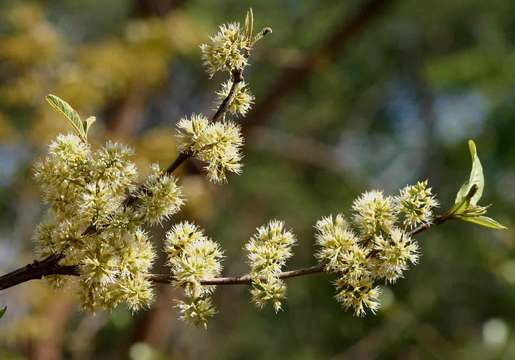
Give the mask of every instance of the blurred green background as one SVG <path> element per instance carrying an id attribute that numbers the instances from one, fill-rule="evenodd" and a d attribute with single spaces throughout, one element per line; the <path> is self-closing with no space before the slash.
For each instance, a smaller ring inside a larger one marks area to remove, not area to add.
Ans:
<path id="1" fill-rule="evenodd" d="M 199 222 L 226 249 L 225 274 L 242 274 L 247 270 L 241 247 L 257 227 L 272 218 L 284 219 L 300 239 L 290 268 L 314 265 L 313 225 L 320 217 L 340 211 L 348 212 L 353 199 L 366 189 L 379 188 L 394 193 L 406 184 L 428 178 L 445 211 L 461 183 L 468 177 L 470 162 L 465 140 L 475 138 L 485 171 L 486 188 L 482 203 L 494 203 L 488 213 L 510 228 L 514 227 L 515 195 L 515 1 L 505 0 L 411 0 L 285 1 L 112 0 L 3 0 L 0 5 L 0 269 L 2 273 L 32 261 L 31 235 L 44 210 L 30 167 L 56 133 L 69 130 L 66 123 L 44 104 L 44 96 L 51 91 L 68 101 L 84 116 L 98 116 L 91 138 L 98 144 L 109 138 L 125 142 L 137 149 L 136 161 L 143 170 L 156 161 L 165 166 L 175 158 L 174 123 L 193 112 L 211 113 L 221 76 L 210 81 L 201 66 L 199 46 L 222 23 L 242 19 L 249 6 L 253 8 L 257 27 L 271 26 L 274 32 L 256 48 L 246 79 L 256 96 L 256 107 L 242 123 L 246 133 L 244 172 L 222 186 L 212 186 L 197 172 L 198 164 L 190 163 L 180 173 L 189 204 L 173 221 L 151 230 L 157 245 L 173 222 L 186 218 Z M 289 281 L 285 311 L 275 315 L 270 308 L 258 312 L 251 303 L 247 287 L 220 287 L 214 295 L 219 312 L 206 330 L 193 328 L 179 321 L 172 302 L 181 292 L 164 286 L 152 308 L 132 316 L 125 307 L 93 315 L 79 312 L 72 290 L 52 291 L 43 281 L 35 281 L 1 292 L 0 303 L 9 307 L 0 324 L 0 359 L 8 359 L 436 359 L 515 359 L 515 252 L 513 231 L 495 232 L 471 224 L 453 222 L 417 236 L 422 249 L 422 261 L 394 286 L 383 289 L 383 308 L 374 316 L 355 318 L 335 303 L 331 276 L 320 274 Z"/>

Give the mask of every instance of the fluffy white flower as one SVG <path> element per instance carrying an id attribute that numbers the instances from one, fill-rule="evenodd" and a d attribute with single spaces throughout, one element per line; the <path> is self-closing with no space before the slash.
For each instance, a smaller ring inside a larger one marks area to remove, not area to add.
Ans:
<path id="1" fill-rule="evenodd" d="M 274 220 L 269 222 L 266 226 L 262 226 L 257 229 L 256 233 L 244 247 L 247 252 L 247 256 L 251 269 L 250 274 L 253 280 L 251 292 L 253 300 L 258 307 L 262 308 L 266 301 L 271 301 L 276 312 L 281 309 L 281 299 L 284 298 L 286 288 L 284 284 L 278 277 L 287 260 L 292 256 L 291 248 L 295 244 L 296 240 L 292 232 L 285 230 L 284 222 Z"/>
<path id="2" fill-rule="evenodd" d="M 407 270 L 410 264 L 414 265 L 418 262 L 419 254 L 419 249 L 417 243 L 412 240 L 409 234 L 397 228 L 393 228 L 388 236 L 379 235 L 374 238 L 374 250 L 376 254 L 376 259 L 374 262 L 374 276 L 378 278 L 383 278 L 391 283 L 395 282 L 398 278 L 402 277 L 404 271 Z"/>
<path id="3" fill-rule="evenodd" d="M 384 195 L 382 191 L 375 190 L 363 193 L 360 197 L 355 200 L 352 207 L 354 216 L 354 222 L 360 231 L 362 236 L 366 238 L 370 238 L 382 231 L 389 231 L 397 219 L 397 215 L 398 211 L 393 197 Z"/>
<path id="4" fill-rule="evenodd" d="M 207 163 L 206 168 L 210 180 L 215 183 L 226 182 L 228 172 L 239 174 L 242 168 L 241 161 L 242 157 L 241 152 L 241 148 L 243 144 L 243 139 L 240 126 L 230 121 L 226 121 L 211 123 L 205 116 L 193 114 L 190 119 L 181 119 L 178 124 L 178 133 L 177 138 L 179 151 L 192 153 L 196 158 Z"/>
<path id="5" fill-rule="evenodd" d="M 175 284 L 183 288 L 187 298 L 187 302 L 180 302 L 178 306 L 181 313 L 181 318 L 194 324 L 206 326 L 207 320 L 215 313 L 208 296 L 214 291 L 215 286 L 206 286 L 201 284 L 201 280 L 218 277 L 222 270 L 221 261 L 223 257 L 223 253 L 218 244 L 209 238 L 195 225 L 189 222 L 183 222 L 175 225 L 166 235 L 165 250 L 168 256 L 167 263 L 174 277 Z"/>
<path id="6" fill-rule="evenodd" d="M 351 281 L 343 277 L 336 281 L 337 292 L 336 299 L 343 305 L 345 309 L 353 308 L 355 316 L 364 316 L 366 313 L 366 309 L 369 309 L 373 314 L 379 307 L 379 302 L 378 300 L 380 293 L 379 287 L 373 285 L 372 281 L 367 278 Z"/>
<path id="7" fill-rule="evenodd" d="M 233 96 L 231 101 L 228 106 L 228 111 L 234 115 L 238 115 L 245 116 L 251 108 L 251 107 L 254 102 L 254 97 L 248 88 L 248 86 L 243 80 L 235 85 L 236 89 Z M 223 83 L 220 90 L 216 92 L 218 103 L 219 105 L 225 99 L 229 96 L 232 85 L 233 87 L 233 82 L 229 80 Z"/>
<path id="8" fill-rule="evenodd" d="M 249 50 L 251 45 L 248 38 L 242 31 L 239 23 L 222 24 L 219 28 L 219 32 L 210 38 L 211 42 L 200 46 L 202 54 L 202 58 L 207 71 L 211 78 L 217 71 L 225 71 L 230 72 L 236 69 L 241 69 L 247 65 L 247 59 Z"/>
<path id="9" fill-rule="evenodd" d="M 407 228 L 413 228 L 420 224 L 427 224 L 432 222 L 433 218 L 433 208 L 438 207 L 438 202 L 432 192 L 427 181 L 417 182 L 417 185 L 409 185 L 400 190 L 400 194 L 397 198 L 398 206 L 400 213 L 404 216 L 403 223 Z"/>

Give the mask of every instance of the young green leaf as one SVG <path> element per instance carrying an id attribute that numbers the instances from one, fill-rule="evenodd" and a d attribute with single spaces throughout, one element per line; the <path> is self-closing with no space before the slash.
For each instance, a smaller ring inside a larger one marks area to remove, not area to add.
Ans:
<path id="1" fill-rule="evenodd" d="M 7 308 L 7 306 L 2 307 L 4 308 L 0 308 L 0 318 L 2 318 L 6 312 Z"/>
<path id="2" fill-rule="evenodd" d="M 489 228 L 503 230 L 507 229 L 507 228 L 495 220 L 491 218 L 484 216 L 479 216 L 475 217 L 460 217 L 460 219 L 469 222 L 473 223 Z"/>
<path id="3" fill-rule="evenodd" d="M 481 198 L 484 187 L 484 178 L 482 166 L 478 156 L 476 146 L 473 140 L 469 140 L 468 144 L 472 160 L 472 167 L 469 179 L 462 185 L 457 194 L 455 203 L 451 209 L 445 215 L 493 229 L 507 229 L 505 227 L 496 221 L 484 215 L 486 214 L 488 206 L 482 206 L 478 205 L 478 202 Z"/>
<path id="4" fill-rule="evenodd" d="M 245 30 L 247 38 L 250 42 L 252 40 L 253 32 L 253 13 L 252 8 L 250 8 L 246 15 L 245 24 Z"/>
<path id="5" fill-rule="evenodd" d="M 52 94 L 46 96 L 47 102 L 58 112 L 64 115 L 65 117 L 70 123 L 79 137 L 86 142 L 86 132 L 84 129 L 84 125 L 79 115 L 68 103 L 57 96 Z"/>
<path id="6" fill-rule="evenodd" d="M 84 122 L 85 132 L 86 138 L 88 134 L 90 128 L 96 120 L 96 117 L 94 116 L 89 116 Z"/>
<path id="7" fill-rule="evenodd" d="M 484 187 L 484 178 L 483 171 L 481 163 L 477 154 L 476 146 L 473 140 L 469 140 L 468 143 L 471 156 L 472 160 L 472 167 L 469 179 L 462 185 L 458 192 L 456 197 L 455 204 L 462 203 L 473 186 L 476 185 L 477 189 L 474 194 L 470 199 L 469 203 L 472 205 L 476 205 L 480 199 L 482 195 Z"/>
<path id="8" fill-rule="evenodd" d="M 472 197 L 476 194 L 478 188 L 477 185 L 473 184 L 465 195 L 459 202 L 455 202 L 455 203 L 452 208 L 448 211 L 448 214 L 455 216 L 465 213 L 470 206 L 470 201 Z"/>

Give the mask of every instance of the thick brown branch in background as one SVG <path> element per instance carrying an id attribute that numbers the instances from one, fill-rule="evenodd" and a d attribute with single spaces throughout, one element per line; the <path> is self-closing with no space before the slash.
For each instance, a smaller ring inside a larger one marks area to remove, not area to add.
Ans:
<path id="1" fill-rule="evenodd" d="M 170 11 L 182 6 L 187 0 L 134 0 L 132 7 L 132 16 L 136 18 L 146 18 L 155 16 L 162 17 L 168 14 Z"/>
<path id="2" fill-rule="evenodd" d="M 298 66 L 285 70 L 276 82 L 269 89 L 268 95 L 264 97 L 262 101 L 258 102 L 253 110 L 249 114 L 246 120 L 244 129 L 248 130 L 258 123 L 266 120 L 277 108 L 282 100 L 290 93 L 298 89 L 303 82 L 314 72 L 322 61 L 333 61 L 349 45 L 351 40 L 367 28 L 370 22 L 383 12 L 385 8 L 395 2 L 395 0 L 370 0 L 363 5 L 349 21 L 342 21 L 341 26 L 336 28 L 334 32 L 324 41 L 320 41 L 323 45 L 312 50 Z"/>

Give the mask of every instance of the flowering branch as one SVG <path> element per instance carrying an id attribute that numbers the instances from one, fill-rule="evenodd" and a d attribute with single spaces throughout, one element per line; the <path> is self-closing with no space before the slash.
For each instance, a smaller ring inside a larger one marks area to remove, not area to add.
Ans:
<path id="1" fill-rule="evenodd" d="M 32 263 L 11 272 L 0 277 L 0 291 L 18 285 L 29 280 L 40 279 L 45 276 L 54 275 L 80 275 L 77 266 L 65 266 L 59 265 L 60 260 L 64 257 L 62 254 L 52 254 L 40 261 L 36 260 Z M 230 104 L 234 98 L 238 84 L 243 80 L 242 70 L 238 69 L 232 73 L 232 84 L 229 93 L 224 99 L 211 119 L 213 121 L 217 121 L 224 116 L 227 111 Z M 178 156 L 169 166 L 164 173 L 170 175 L 182 165 L 192 154 L 188 152 L 181 152 Z M 131 194 L 124 201 L 127 206 L 133 206 L 137 198 Z M 93 233 L 97 230 L 92 224 L 84 232 L 84 236 Z M 155 279 L 163 279 L 166 275 L 155 275 Z M 154 281 L 157 282 L 165 282 L 163 281 Z"/>
<path id="2" fill-rule="evenodd" d="M 58 265 L 63 256 L 56 255 L 52 255 L 41 261 L 35 261 L 0 277 L 0 291 L 31 280 L 41 279 L 47 276 L 57 275 L 76 276 L 80 275 L 78 266 L 62 265 Z M 252 283 L 252 277 L 248 274 L 237 276 L 218 277 L 209 279 L 208 278 L 200 280 L 201 285 L 248 285 Z M 324 265 L 314 265 L 314 266 L 282 272 L 278 274 L 278 278 L 283 279 L 288 279 L 313 274 L 325 272 Z M 445 214 L 435 218 L 433 223 L 423 224 L 411 231 L 409 235 L 413 236 L 427 230 L 432 227 L 443 223 L 452 218 Z M 173 274 L 149 274 L 148 277 L 153 283 L 172 284 L 175 280 Z"/>
<path id="3" fill-rule="evenodd" d="M 124 302 L 134 311 L 151 304 L 155 282 L 170 284 L 184 289 L 185 300 L 176 301 L 181 318 L 197 325 L 207 326 L 207 322 L 216 312 L 210 298 L 217 285 L 249 285 L 253 303 L 260 309 L 270 302 L 276 312 L 280 310 L 286 294 L 286 279 L 324 272 L 335 274 L 336 298 L 345 308 L 351 308 L 358 317 L 378 308 L 379 282 L 395 283 L 419 259 L 420 249 L 413 236 L 450 219 L 459 219 L 495 229 L 505 228 L 486 215 L 486 207 L 478 205 L 484 186 L 482 168 L 473 141 L 468 142 L 473 164 L 470 177 L 460 189 L 450 210 L 436 218 L 432 212 L 439 204 L 426 180 L 404 187 L 394 196 L 375 190 L 365 192 L 352 203 L 350 219 L 340 213 L 322 218 L 315 225 L 318 265 L 289 271 L 282 270 L 293 254 L 296 237 L 281 221 L 273 220 L 257 228 L 244 247 L 250 269 L 247 275 L 222 277 L 223 249 L 196 225 L 187 221 L 175 224 L 166 234 L 163 250 L 167 256 L 168 275 L 149 273 L 157 255 L 145 230 L 146 226 L 161 223 L 179 211 L 184 202 L 182 190 L 173 173 L 187 159 L 194 157 L 204 162 L 208 179 L 215 183 L 226 183 L 229 173 L 241 173 L 243 136 L 240 125 L 225 115 L 246 116 L 255 99 L 243 80 L 243 72 L 255 43 L 272 31 L 267 27 L 254 36 L 252 11 L 249 10 L 243 27 L 237 23 L 222 25 L 209 43 L 201 45 L 202 57 L 210 77 L 219 72 L 229 74 L 229 80 L 223 83 L 217 93 L 219 105 L 210 120 L 202 114 L 194 114 L 177 122 L 177 146 L 180 154 L 169 167 L 163 170 L 155 163 L 144 183 L 137 183 L 137 168 L 130 158 L 132 150 L 120 144 L 110 142 L 95 151 L 88 142 L 88 131 L 95 120 L 94 116 L 83 120 L 69 104 L 55 95 L 48 95 L 47 101 L 70 122 L 76 134 L 60 135 L 50 145 L 47 156 L 36 164 L 35 175 L 49 208 L 46 220 L 39 225 L 35 233 L 36 252 L 43 260 L 34 262 L 0 277 L 0 291 L 30 280 L 46 277 L 58 286 L 69 276 L 78 276 L 78 291 L 82 306 L 85 310 L 110 309 Z"/>
<path id="4" fill-rule="evenodd" d="M 216 111 L 211 118 L 211 122 L 215 122 L 221 119 L 228 110 L 229 106 L 233 100 L 236 94 L 237 88 L 239 83 L 243 81 L 243 69 L 236 69 L 232 75 L 232 81 L 229 93 L 227 95 L 223 100 Z M 189 152 L 181 152 L 175 160 L 166 170 L 166 174 L 171 174 L 185 161 L 193 155 Z"/>

